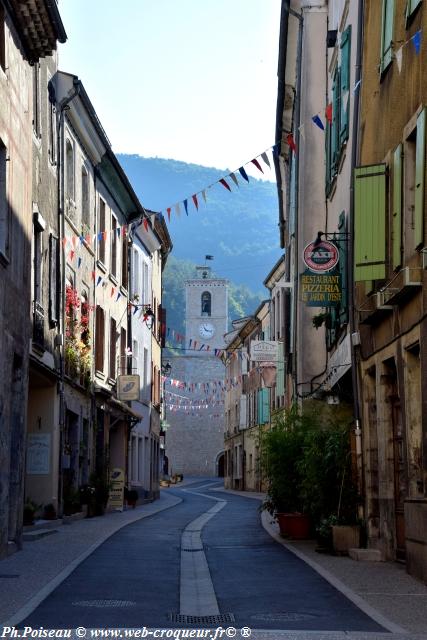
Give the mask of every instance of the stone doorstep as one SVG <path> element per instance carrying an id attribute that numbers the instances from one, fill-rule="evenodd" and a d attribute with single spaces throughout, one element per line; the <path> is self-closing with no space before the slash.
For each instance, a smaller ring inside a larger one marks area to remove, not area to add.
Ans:
<path id="1" fill-rule="evenodd" d="M 384 560 L 380 550 L 376 549 L 352 548 L 354 549 L 349 549 L 349 557 L 356 561 L 375 562 L 383 562 Z"/>
<path id="2" fill-rule="evenodd" d="M 23 533 L 23 541 L 27 542 L 31 542 L 53 534 L 58 533 L 58 529 L 37 529 L 39 530 L 31 531 L 27 531 Z"/>

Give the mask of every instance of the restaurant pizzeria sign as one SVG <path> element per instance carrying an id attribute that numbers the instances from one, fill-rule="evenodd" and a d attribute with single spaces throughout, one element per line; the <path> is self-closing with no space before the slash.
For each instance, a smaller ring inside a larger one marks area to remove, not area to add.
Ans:
<path id="1" fill-rule="evenodd" d="M 342 302 L 342 289 L 341 276 L 336 268 L 339 262 L 339 251 L 336 245 L 327 241 L 309 243 L 304 249 L 303 256 L 304 263 L 308 267 L 300 277 L 300 289 L 301 299 L 307 306 L 316 307 L 332 307 Z"/>

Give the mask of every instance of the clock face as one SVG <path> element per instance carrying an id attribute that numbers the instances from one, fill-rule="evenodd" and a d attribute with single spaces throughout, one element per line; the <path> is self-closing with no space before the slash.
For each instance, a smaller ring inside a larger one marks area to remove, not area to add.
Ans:
<path id="1" fill-rule="evenodd" d="M 202 323 L 199 327 L 199 333 L 201 337 L 205 339 L 209 339 L 213 337 L 215 333 L 215 327 L 211 323 L 205 322 L 206 323 Z"/>

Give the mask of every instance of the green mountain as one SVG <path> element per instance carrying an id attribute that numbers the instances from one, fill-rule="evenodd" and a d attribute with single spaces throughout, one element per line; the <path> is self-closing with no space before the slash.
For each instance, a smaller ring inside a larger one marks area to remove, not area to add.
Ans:
<path id="1" fill-rule="evenodd" d="M 217 273 L 233 282 L 246 285 L 253 291 L 262 291 L 262 282 L 280 256 L 279 244 L 277 191 L 275 183 L 257 180 L 251 177 L 249 184 L 239 176 L 240 189 L 236 187 L 229 177 L 231 193 L 220 184 L 216 184 L 207 190 L 207 202 L 198 194 L 199 210 L 193 205 L 192 196 L 228 174 L 230 170 L 221 170 L 177 161 L 158 158 L 146 158 L 135 155 L 118 155 L 119 159 L 144 207 L 156 211 L 161 211 L 166 218 L 166 208 L 172 207 L 171 221 L 168 226 L 173 243 L 173 255 L 178 258 L 192 261 L 197 264 L 203 263 L 205 254 L 212 254 L 215 259 L 211 264 Z M 181 216 L 177 216 L 173 206 L 180 202 Z M 183 204 L 183 199 L 188 199 L 188 217 Z M 270 170 L 265 166 L 266 175 Z M 275 174 L 271 171 L 272 180 Z"/>
<path id="2" fill-rule="evenodd" d="M 179 259 L 171 255 L 168 260 L 163 276 L 163 304 L 167 311 L 167 326 L 182 334 L 185 332 L 184 321 L 185 302 L 184 285 L 185 280 L 195 277 L 195 264 L 190 261 Z M 247 286 L 230 282 L 228 303 L 229 309 L 229 321 L 245 316 L 253 314 L 263 298 L 262 292 L 256 293 L 252 292 Z"/>

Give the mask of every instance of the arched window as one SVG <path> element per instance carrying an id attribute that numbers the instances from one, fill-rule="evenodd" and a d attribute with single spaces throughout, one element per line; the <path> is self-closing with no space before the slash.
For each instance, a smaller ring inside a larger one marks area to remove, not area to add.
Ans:
<path id="1" fill-rule="evenodd" d="M 204 316 L 211 316 L 211 294 L 208 292 L 203 292 L 201 298 L 201 315 Z"/>
<path id="2" fill-rule="evenodd" d="M 66 145 L 66 151 L 65 155 L 66 161 L 66 195 L 69 200 L 74 200 L 74 154 L 73 147 L 70 141 L 67 138 Z"/>

